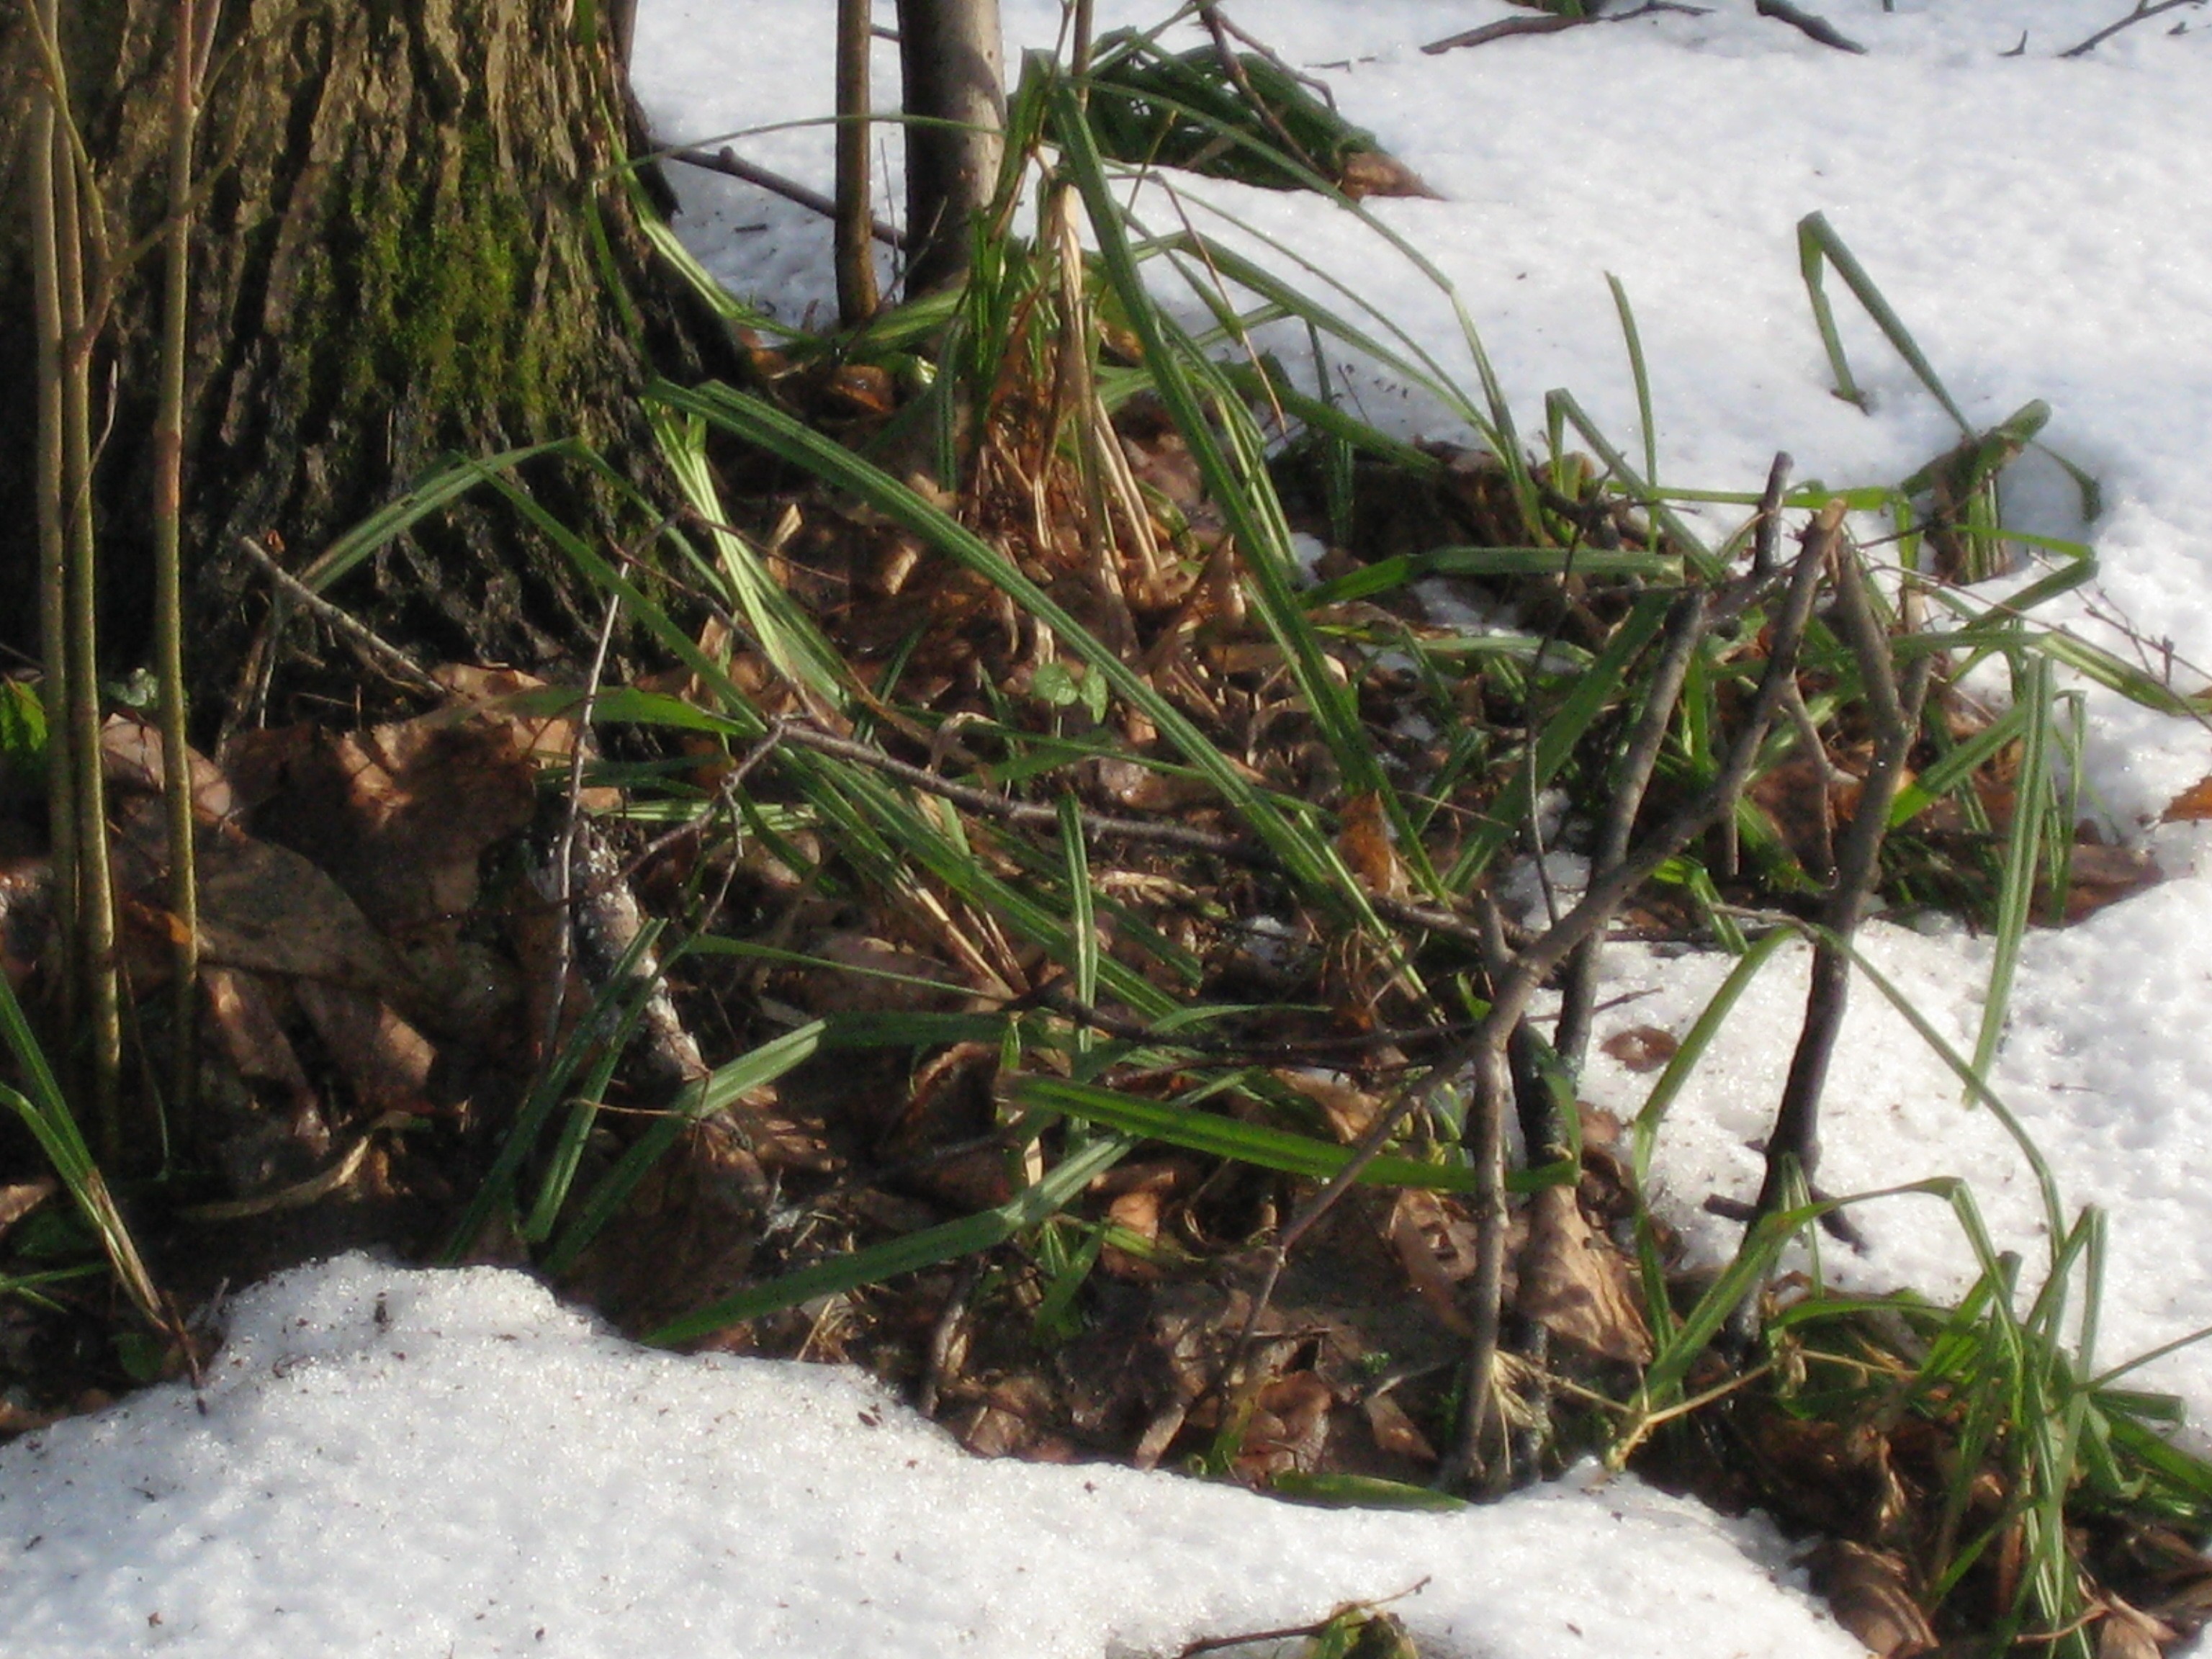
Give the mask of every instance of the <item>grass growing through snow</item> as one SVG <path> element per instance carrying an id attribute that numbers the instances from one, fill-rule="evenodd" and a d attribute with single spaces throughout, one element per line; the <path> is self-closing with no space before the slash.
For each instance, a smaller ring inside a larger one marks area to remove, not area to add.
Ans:
<path id="1" fill-rule="evenodd" d="M 1956 1309 L 1776 1279 L 1786 1249 L 1842 1206 L 1784 1155 L 1739 1257 L 1686 1307 L 1641 1194 L 1663 1115 L 1747 981 L 1798 929 L 1843 960 L 1864 898 L 1965 909 L 1996 937 L 1985 1019 L 1960 1085 L 1984 1109 L 2012 969 L 2038 906 L 2063 900 L 2070 823 L 2060 666 L 2165 708 L 2187 700 L 2034 617 L 2094 568 L 2084 548 L 2043 543 L 2054 569 L 1998 610 L 1960 585 L 2014 558 L 1997 488 L 2044 422 L 2039 404 L 1978 434 L 1865 271 L 1817 216 L 1802 230 L 1808 293 L 1842 392 L 1853 392 L 1824 284 L 1835 273 L 1962 430 L 1960 445 L 1893 487 L 1692 492 L 1659 480 L 1650 385 L 1627 294 L 1613 285 L 1644 428 L 1635 459 L 1559 390 L 1531 445 L 1449 283 L 1377 224 L 1449 297 L 1463 328 L 1464 374 L 1287 247 L 1256 258 L 1183 222 L 1155 233 L 1127 208 L 1131 174 L 1086 115 L 1120 95 L 1036 59 L 1012 100 L 1008 172 L 967 289 L 830 340 L 743 334 L 747 383 L 653 386 L 648 405 L 677 501 L 650 501 L 580 444 L 457 464 L 314 562 L 319 590 L 469 490 L 495 494 L 588 573 L 682 668 L 676 682 L 599 692 L 589 715 L 682 753 L 656 807 L 661 826 L 694 817 L 727 899 L 632 945 L 507 1124 L 447 1250 L 464 1255 L 501 1219 L 550 1273 L 578 1272 L 690 1131 L 726 1125 L 769 1162 L 768 1112 L 810 1066 L 871 1064 L 898 1095 L 855 1164 L 938 1111 L 963 1131 L 973 1194 L 953 1218 L 893 1228 L 859 1216 L 817 1170 L 778 1170 L 749 1283 L 658 1324 L 656 1340 L 684 1342 L 851 1297 L 960 1259 L 1048 1347 L 1075 1341 L 1093 1290 L 1212 1267 L 1253 1280 L 1206 1386 L 1158 1446 L 1314 1492 L 1315 1469 L 1250 1462 L 1254 1424 L 1297 1370 L 1261 1310 L 1300 1240 L 1379 1223 L 1466 1326 L 1462 1378 L 1426 1421 L 1462 1486 L 1523 1480 L 1578 1449 L 1570 1398 L 1594 1396 L 1613 1455 L 1718 1445 L 1730 1467 L 1845 1468 L 1874 1498 L 1798 1519 L 1898 1560 L 1907 1600 L 1985 1632 L 2085 1652 L 2115 1568 L 2078 1531 L 2203 1530 L 2212 1481 L 2154 1432 L 2166 1407 L 2094 1368 L 2101 1219 L 2052 1213 L 2040 1282 L 1993 1249 L 1966 1194 L 1943 1184 L 1981 1273 Z M 1633 1123 L 1627 1208 L 1648 1355 L 1577 1352 L 1568 1323 L 1503 1289 L 1510 1194 L 1532 1214 L 1584 1183 L 1571 1080 L 1588 1030 L 1550 1055 L 1515 1003 L 1547 975 L 1594 987 L 1603 934 L 1632 896 L 1650 925 L 1736 953 L 1739 963 Z M 668 939 L 656 970 L 737 1004 L 737 1052 L 626 1135 L 607 1104 L 651 982 L 635 969 Z M 657 526 L 653 560 L 619 561 L 573 533 L 526 488 L 521 463 L 556 459 L 590 472 Z M 1471 447 L 1416 447 L 1364 421 L 1336 391 L 1346 362 L 1419 389 L 1474 434 Z M 1334 184 L 1252 130 L 1148 83 L 1146 114 L 1332 197 Z M 1503 884 L 1565 838 L 1589 856 L 1592 891 L 1547 887 L 1530 921 L 1507 927 Z M 11 1103 L 96 1193 L 58 1097 Z M 2007 708 L 1978 707 L 1960 682 L 1993 659 L 2010 678 Z M 1415 1214 L 1463 1228 L 1456 1256 L 1396 1237 Z M 1885 551 L 1844 535 L 1844 511 L 1893 527 Z M 856 969 L 851 933 L 891 948 Z M 1334 544 L 1310 578 L 1301 537 Z"/>

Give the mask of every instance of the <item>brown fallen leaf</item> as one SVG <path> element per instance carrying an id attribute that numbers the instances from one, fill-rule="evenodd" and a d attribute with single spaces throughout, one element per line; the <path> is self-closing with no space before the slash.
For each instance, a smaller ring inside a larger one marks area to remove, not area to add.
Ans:
<path id="1" fill-rule="evenodd" d="M 1378 1097 L 1334 1074 L 1289 1068 L 1275 1068 L 1270 1075 L 1318 1107 L 1341 1142 L 1351 1146 L 1370 1128 L 1383 1104 Z"/>
<path id="2" fill-rule="evenodd" d="M 832 965 L 806 969 L 797 1000 L 809 1012 L 817 1015 L 880 1011 L 900 1012 L 941 1011 L 956 1005 L 963 993 L 954 969 L 938 958 L 905 949 L 878 937 L 854 931 L 822 934 L 803 946 L 804 953 Z"/>
<path id="3" fill-rule="evenodd" d="M 2212 818 L 2212 775 L 2209 775 L 2183 791 L 2170 801 L 2161 816 L 2161 822 L 2201 822 Z"/>
<path id="4" fill-rule="evenodd" d="M 1357 200 L 1370 197 L 1444 199 L 1406 164 L 1383 151 L 1355 151 L 1346 155 L 1340 167 L 1338 184 L 1346 196 Z"/>
<path id="5" fill-rule="evenodd" d="M 2069 884 L 2064 914 L 2069 923 L 2078 922 L 2096 911 L 2158 884 L 2164 877 L 2154 858 L 2143 849 L 2106 846 L 2087 842 L 2076 843 L 2069 858 Z"/>
<path id="6" fill-rule="evenodd" d="M 155 726 L 132 715 L 111 714 L 101 729 L 100 744 L 103 775 L 110 786 L 120 790 L 159 795 L 165 787 L 166 769 L 161 736 Z M 222 769 L 209 758 L 187 749 L 195 815 L 204 824 L 224 821 L 237 816 L 243 805 Z"/>
<path id="7" fill-rule="evenodd" d="M 253 974 L 217 964 L 203 967 L 200 981 L 207 1024 L 235 1070 L 244 1078 L 279 1084 L 296 1100 L 312 1097 L 312 1090 L 294 1048 L 285 1034 L 264 981 Z"/>
<path id="8" fill-rule="evenodd" d="M 1393 1395 L 1387 1394 L 1362 1400 L 1361 1407 L 1378 1449 L 1427 1465 L 1437 1462 L 1437 1451 Z"/>
<path id="9" fill-rule="evenodd" d="M 1392 842 L 1389 823 L 1377 793 L 1370 791 L 1350 795 L 1339 811 L 1341 825 L 1336 846 L 1354 874 L 1371 890 L 1388 898 L 1403 898 L 1410 889 L 1406 872 Z"/>
<path id="10" fill-rule="evenodd" d="M 1290 1468 L 1307 1472 L 1318 1467 L 1328 1437 L 1330 1407 L 1334 1404 L 1334 1393 L 1320 1376 L 1310 1370 L 1293 1372 L 1268 1383 L 1259 1392 L 1233 1463 L 1239 1477 L 1254 1485 L 1262 1485 L 1269 1476 Z"/>
<path id="11" fill-rule="evenodd" d="M 1613 1034 L 1600 1045 L 1602 1051 L 1633 1073 L 1645 1073 L 1664 1067 L 1680 1050 L 1679 1042 L 1672 1034 L 1662 1029 L 1648 1025 L 1632 1028 Z"/>
<path id="12" fill-rule="evenodd" d="M 2180 1632 L 2117 1597 L 2108 1595 L 2102 1598 L 2104 1616 L 2098 1624 L 2097 1659 L 2160 1659 L 2167 1646 L 2180 1641 Z"/>
<path id="13" fill-rule="evenodd" d="M 58 1182 L 52 1176 L 40 1176 L 27 1182 L 0 1185 L 0 1237 L 10 1228 L 59 1190 Z"/>
<path id="14" fill-rule="evenodd" d="M 1389 1230 L 1389 1240 L 1417 1294 L 1445 1328 L 1462 1337 L 1473 1334 L 1473 1326 L 1460 1306 L 1455 1287 L 1475 1271 L 1475 1247 L 1473 1225 L 1434 1194 L 1410 1188 L 1401 1191 L 1394 1204 Z"/>
<path id="15" fill-rule="evenodd" d="M 303 980 L 294 988 L 295 997 L 335 1064 L 362 1103 L 379 1113 L 431 1114 L 428 1082 L 437 1057 L 434 1047 L 418 1030 L 377 999 L 345 988 Z"/>
<path id="16" fill-rule="evenodd" d="M 1652 1358 L 1652 1341 L 1632 1289 L 1628 1265 L 1618 1251 L 1589 1227 L 1572 1187 L 1549 1187 L 1540 1189 L 1530 1201 L 1529 1236 L 1520 1257 L 1516 1305 L 1522 1316 L 1541 1323 L 1559 1338 L 1607 1359 L 1641 1364 Z"/>
<path id="17" fill-rule="evenodd" d="M 202 836 L 199 853 L 201 944 L 204 960 L 216 964 L 353 988 L 407 1006 L 418 994 L 406 967 L 356 904 L 331 878 L 296 852 L 224 830 Z"/>
<path id="18" fill-rule="evenodd" d="M 1909 1573 L 1900 1557 L 1847 1540 L 1832 1540 L 1821 1545 L 1808 1559 L 1816 1589 L 1826 1597 L 1837 1621 L 1880 1659 L 1900 1659 L 1933 1650 L 1937 1645 L 1934 1632 L 1912 1594 Z"/>

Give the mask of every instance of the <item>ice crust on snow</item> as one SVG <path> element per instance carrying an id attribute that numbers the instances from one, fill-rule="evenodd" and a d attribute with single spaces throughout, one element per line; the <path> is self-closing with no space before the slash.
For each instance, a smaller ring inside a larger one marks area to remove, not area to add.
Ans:
<path id="1" fill-rule="evenodd" d="M 1846 1658 L 1859 1650 L 1789 1578 L 1777 1538 L 1627 1480 L 1570 1480 L 1495 1507 L 1449 1516 L 1323 1512 L 1171 1475 L 976 1461 L 872 1382 L 842 1369 L 650 1352 L 601 1333 L 518 1272 L 401 1270 L 356 1255 L 280 1277 L 241 1297 L 204 1401 L 172 1384 L 0 1449 L 0 1641 L 11 1659 L 137 1654 L 277 1659 L 520 1654 L 611 1659 L 795 1653 L 826 1659 L 1099 1659 L 1109 1649 L 1171 1653 L 1193 1638 L 1318 1620 L 1344 1601 L 1404 1595 L 1393 1607 L 1438 1654 L 1507 1659 L 1592 1655 L 1703 1659 L 1719 1652 Z"/>

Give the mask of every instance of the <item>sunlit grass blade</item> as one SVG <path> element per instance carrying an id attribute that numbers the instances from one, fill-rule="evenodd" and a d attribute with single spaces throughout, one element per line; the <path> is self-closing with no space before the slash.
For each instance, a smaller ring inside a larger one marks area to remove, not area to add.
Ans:
<path id="1" fill-rule="evenodd" d="M 2014 785 L 2013 819 L 2006 836 L 1998 892 L 1991 961 L 1973 1059 L 1976 1073 L 1985 1079 L 2002 1037 L 2014 975 L 2033 909 L 2036 878 L 2044 861 L 2050 817 L 2057 805 L 2049 781 L 2050 716 L 2053 698 L 2051 664 L 2047 658 L 2023 653 L 2014 664 L 2014 706 L 2021 712 L 2021 757 Z"/>
<path id="2" fill-rule="evenodd" d="M 22 1121 L 96 1237 L 125 1294 L 150 1324 L 165 1322 L 161 1299 L 137 1246 L 5 974 L 0 975 L 0 1036 L 15 1058 L 29 1094 L 0 1083 L 0 1102 Z"/>

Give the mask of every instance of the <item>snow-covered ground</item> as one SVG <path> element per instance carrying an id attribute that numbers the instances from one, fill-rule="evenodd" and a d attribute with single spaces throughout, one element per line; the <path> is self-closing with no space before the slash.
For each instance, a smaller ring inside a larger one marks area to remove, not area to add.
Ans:
<path id="1" fill-rule="evenodd" d="M 1162 1476 L 975 1464 L 858 1381 L 818 1370 L 647 1355 L 592 1333 L 513 1274 L 413 1275 L 352 1261 L 258 1292 L 240 1309 L 205 1416 L 171 1389 L 0 1450 L 0 1648 L 14 1653 L 732 1653 L 1084 1655 L 1314 1620 L 1340 1601 L 1427 1585 L 1398 1610 L 1447 1651 L 1470 1655 L 1849 1653 L 1853 1645 L 1776 1577 L 1774 1545 L 1622 1482 L 1452 1517 L 1323 1516 Z M 1420 44 L 1511 14 L 1498 0 L 1279 0 L 1231 11 L 1296 63 L 1321 69 L 1345 108 L 1447 198 L 1371 204 L 1455 282 L 1527 427 L 1548 387 L 1568 386 L 1633 453 L 1636 406 L 1603 274 L 1626 283 L 1652 371 L 1664 483 L 1754 490 L 1777 448 L 1830 484 L 1897 482 L 1954 439 L 1947 418 L 1844 300 L 1843 325 L 1874 413 L 1834 400 L 1797 271 L 1796 222 L 1823 210 L 1912 329 L 1971 418 L 1992 422 L 2034 396 L 2055 405 L 2048 441 L 2101 477 L 2107 509 L 2085 530 L 2052 468 L 2025 490 L 2038 527 L 2094 541 L 2103 567 L 2096 606 L 2195 661 L 2212 661 L 2212 533 L 2199 507 L 2212 418 L 2212 18 L 2185 7 L 2066 62 L 2054 55 L 2128 10 L 2127 0 L 1831 0 L 1819 8 L 1869 53 L 1828 51 L 1740 1 L 1430 57 Z M 2068 1200 L 2113 1215 L 2100 1355 L 2107 1364 L 2212 1322 L 2212 1055 L 2194 1024 L 2207 1000 L 2212 859 L 2193 827 L 2154 825 L 2169 799 L 2212 770 L 2212 736 L 2092 691 L 2087 778 L 2110 823 L 2152 844 L 2169 879 L 2071 929 L 2029 940 L 1994 1082 L 2051 1162 Z M 2002 1244 L 2039 1258 L 2041 1212 L 2021 1157 L 1910 1028 L 1862 983 L 1828 1092 L 1826 1183 L 1844 1191 L 1948 1173 L 1971 1181 Z M 641 0 L 636 76 L 648 112 L 672 143 L 823 114 L 830 103 L 829 6 L 788 0 Z M 1802 1003 L 1803 962 L 1786 952 L 1753 988 L 1669 1118 L 1656 1170 L 1696 1238 L 1725 1250 L 1730 1230 L 1695 1209 L 1708 1192 L 1746 1195 Z M 678 168 L 691 240 L 723 279 L 794 320 L 830 304 L 827 228 L 801 210 L 715 177 Z M 1333 270 L 1451 362 L 1463 362 L 1447 306 L 1363 229 L 1305 198 L 1202 184 L 1189 188 Z M 1952 1042 L 1971 1049 L 1988 949 L 1963 933 L 1875 927 L 1869 952 Z M 1955 1289 L 1968 1267 L 1954 1224 L 1932 1199 L 1894 1199 L 1867 1211 L 1863 1280 Z M 1717 957 L 1616 950 L 1612 1023 L 1686 1030 L 1727 969 Z M 822 186 L 830 140 L 818 126 L 744 137 L 747 157 Z M 2194 1347 L 2146 1373 L 2212 1419 L 2212 1349 Z M 1057 4 L 1006 0 L 1010 52 L 1056 38 Z M 1438 410 L 1370 382 L 1370 415 L 1447 437 Z M 1586 1092 L 1632 1111 L 1650 1082 L 1597 1059 Z M 1159 20 L 1151 7 L 1102 3 L 1100 26 Z"/>

